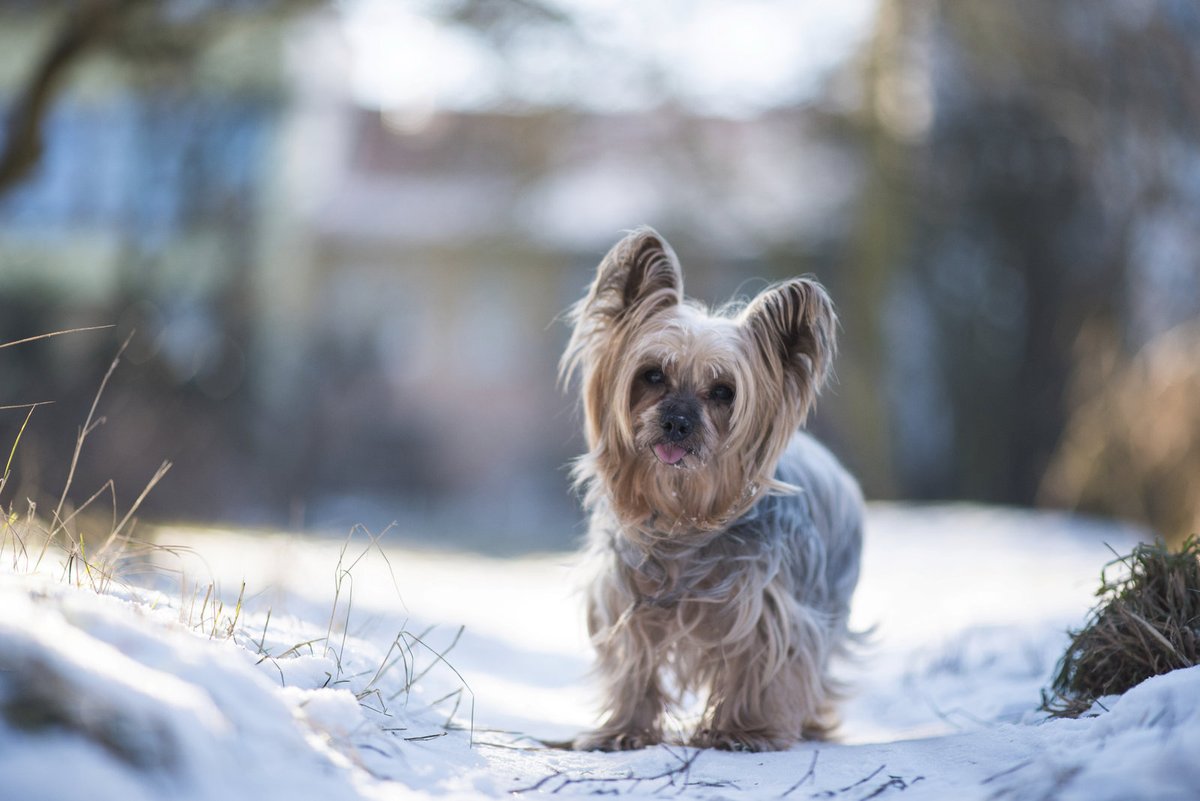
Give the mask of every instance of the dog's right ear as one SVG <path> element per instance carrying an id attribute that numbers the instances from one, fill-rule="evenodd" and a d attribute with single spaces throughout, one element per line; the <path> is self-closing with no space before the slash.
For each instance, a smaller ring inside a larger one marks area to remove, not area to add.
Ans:
<path id="1" fill-rule="evenodd" d="M 677 258 L 665 239 L 649 227 L 641 227 L 631 232 L 611 249 L 600 263 L 596 277 L 585 296 L 569 310 L 566 319 L 574 331 L 560 362 L 560 381 L 564 387 L 569 384 L 572 375 L 582 367 L 586 384 L 591 384 L 601 355 L 651 317 L 661 311 L 678 305 L 682 300 L 682 278 Z"/>
<path id="2" fill-rule="evenodd" d="M 596 278 L 576 314 L 578 318 L 591 317 L 616 321 L 636 310 L 638 317 L 646 317 L 662 309 L 677 305 L 682 301 L 682 277 L 677 257 L 666 240 L 651 228 L 643 226 L 630 233 L 610 250 L 599 265 Z"/>
<path id="3" fill-rule="evenodd" d="M 828 294 L 818 282 L 809 278 L 798 278 L 773 286 L 754 299 L 742 312 L 741 319 L 769 375 L 778 376 L 788 387 L 787 397 L 793 399 L 803 421 L 827 378 L 836 348 L 837 317 Z"/>

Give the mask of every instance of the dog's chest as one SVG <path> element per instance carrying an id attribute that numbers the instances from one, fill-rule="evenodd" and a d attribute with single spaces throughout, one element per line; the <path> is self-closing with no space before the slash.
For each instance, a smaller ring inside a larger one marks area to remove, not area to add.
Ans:
<path id="1" fill-rule="evenodd" d="M 663 548 L 622 560 L 623 571 L 628 585 L 640 606 L 660 609 L 675 614 L 681 606 L 688 607 L 696 606 L 715 611 L 744 599 L 747 593 L 760 593 L 773 577 L 769 562 L 742 541 L 711 543 L 704 546 Z"/>

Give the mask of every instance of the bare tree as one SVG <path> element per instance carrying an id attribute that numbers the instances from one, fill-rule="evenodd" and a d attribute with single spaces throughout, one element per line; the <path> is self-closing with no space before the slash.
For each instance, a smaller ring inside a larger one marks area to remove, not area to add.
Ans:
<path id="1" fill-rule="evenodd" d="M 58 21 L 28 77 L 10 105 L 4 126 L 5 134 L 0 155 L 0 197 L 27 178 L 43 156 L 44 148 L 43 124 L 53 104 L 68 83 L 74 68 L 89 56 L 103 52 L 137 63 L 187 60 L 195 56 L 214 33 L 231 24 L 253 17 L 294 15 L 320 5 L 322 0 L 261 0 L 246 2 L 223 0 L 186 4 L 153 0 L 84 0 L 80 3 L 58 0 L 42 3 L 11 1 L 0 4 L 0 14 L 11 16 L 26 14 L 56 14 Z"/>

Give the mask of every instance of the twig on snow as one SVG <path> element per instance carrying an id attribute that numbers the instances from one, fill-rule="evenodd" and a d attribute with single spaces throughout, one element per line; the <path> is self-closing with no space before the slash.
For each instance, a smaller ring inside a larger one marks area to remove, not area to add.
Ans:
<path id="1" fill-rule="evenodd" d="M 551 790 L 549 794 L 557 794 L 568 787 L 577 785 L 584 786 L 593 785 L 595 794 L 605 792 L 604 788 L 611 788 L 619 794 L 621 783 L 628 783 L 627 789 L 632 791 L 644 783 L 666 780 L 663 784 L 651 792 L 657 794 L 671 787 L 678 787 L 680 792 L 688 786 L 696 783 L 689 782 L 690 770 L 702 752 L 700 749 L 695 749 L 683 756 L 671 753 L 680 763 L 668 767 L 659 773 L 647 776 L 639 776 L 632 773 L 622 776 L 582 777 L 565 777 L 562 771 L 556 769 L 530 786 L 510 790 L 511 795 L 542 790 L 558 778 L 563 781 Z M 731 787 L 735 785 L 731 782 L 718 782 L 709 786 Z M 682 777 L 682 783 L 677 783 Z"/>
<path id="2" fill-rule="evenodd" d="M 847 793 L 866 783 L 883 771 L 886 767 L 886 764 L 882 764 L 866 776 L 851 784 L 836 790 L 828 790 L 813 794 L 812 798 L 830 798 Z"/>
<path id="3" fill-rule="evenodd" d="M 997 779 L 1020 770 L 1034 763 L 1032 759 L 1026 759 L 1008 768 L 990 776 L 984 779 L 980 784 L 987 784 Z"/>
<path id="4" fill-rule="evenodd" d="M 815 782 L 815 768 L 821 751 L 817 748 L 813 753 L 811 761 L 807 771 L 799 780 L 780 795 L 780 798 L 785 798 L 807 782 L 811 780 Z"/>

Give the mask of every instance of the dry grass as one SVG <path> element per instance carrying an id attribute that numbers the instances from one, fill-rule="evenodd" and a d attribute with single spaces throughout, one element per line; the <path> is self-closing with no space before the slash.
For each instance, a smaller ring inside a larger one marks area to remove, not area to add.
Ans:
<path id="1" fill-rule="evenodd" d="M 1131 553 L 1105 566 L 1097 595 L 1102 599 L 1082 629 L 1071 633 L 1071 642 L 1059 665 L 1052 686 L 1053 697 L 1044 698 L 1044 707 L 1056 715 L 1077 717 L 1103 696 L 1119 694 L 1153 676 L 1200 663 L 1200 537 L 1191 536 L 1176 553 L 1162 544 L 1140 545 Z M 1110 579 L 1108 573 L 1115 567 L 1121 568 L 1120 578 Z"/>
<path id="2" fill-rule="evenodd" d="M 138 541 L 133 535 L 137 521 L 136 514 L 148 495 L 171 468 L 170 461 L 162 463 L 127 510 L 119 512 L 115 485 L 111 480 L 90 494 L 84 502 L 76 506 L 70 500 L 77 466 L 89 436 L 106 421 L 98 412 L 103 394 L 129 343 L 128 337 L 112 360 L 95 394 L 86 419 L 78 430 L 67 477 L 50 514 L 39 513 L 37 501 L 27 498 L 22 512 L 11 502 L 0 510 L 0 560 L 7 559 L 13 572 L 39 571 L 48 553 L 62 553 L 62 579 L 78 586 L 89 586 L 97 592 L 104 592 L 116 578 L 119 566 L 126 560 L 152 549 L 153 545 Z M 48 401 L 4 407 L 10 409 L 25 408 L 26 415 L 8 451 L 4 470 L 0 477 L 0 494 L 7 488 L 15 455 L 34 412 Z M 109 327 L 103 326 L 60 331 L 1 344 L 0 349 L 53 337 Z"/>
<path id="3" fill-rule="evenodd" d="M 440 732 L 401 737 L 406 740 L 424 740 L 443 735 L 450 730 L 465 729 L 474 745 L 475 694 L 464 677 L 445 657 L 457 646 L 465 628 L 459 627 L 449 644 L 439 650 L 427 641 L 433 626 L 417 634 L 402 628 L 392 640 L 376 669 L 355 673 L 347 672 L 345 651 L 353 604 L 354 568 L 373 552 L 383 560 L 399 599 L 400 593 L 390 561 L 380 541 L 394 527 L 394 522 L 377 535 L 359 524 L 352 528 L 342 546 L 334 572 L 334 595 L 324 636 L 294 645 L 275 658 L 262 645 L 267 635 L 265 626 L 258 647 L 261 662 L 299 654 L 305 650 L 312 655 L 320 654 L 334 661 L 334 673 L 329 676 L 329 686 L 340 686 L 353 691 L 361 706 L 385 718 L 396 718 L 406 709 L 413 686 L 437 667 L 442 666 L 456 678 L 460 686 L 455 690 L 428 703 L 428 710 L 442 708 L 447 716 Z M 356 555 L 350 551 L 358 536 L 365 537 L 366 543 Z M 468 719 L 463 725 L 455 722 L 466 699 Z M 398 669 L 400 674 L 396 682 L 387 681 Z M 397 733 L 407 730 L 399 727 L 386 730 Z"/>
<path id="4" fill-rule="evenodd" d="M 401 629 L 377 667 L 355 673 L 346 670 L 345 653 L 353 606 L 354 568 L 373 552 L 383 559 L 396 584 L 386 552 L 379 543 L 388 530 L 375 534 L 357 525 L 348 534 L 334 570 L 334 596 L 323 635 L 273 653 L 268 643 L 271 609 L 253 632 L 246 631 L 246 585 L 243 581 L 236 599 L 226 604 L 215 580 L 190 581 L 187 565 L 195 555 L 191 548 L 140 540 L 134 536 L 139 508 L 172 465 L 163 461 L 129 508 L 119 512 L 115 484 L 110 480 L 76 506 L 71 501 L 77 467 L 89 436 L 106 421 L 100 412 L 102 397 L 131 339 L 126 339 L 112 360 L 94 396 L 86 418 L 78 430 L 68 474 L 60 491 L 42 505 L 54 507 L 48 515 L 40 511 L 36 500 L 26 499 L 20 511 L 13 501 L 0 505 L 0 566 L 16 574 L 46 572 L 59 559 L 59 580 L 103 594 L 118 586 L 138 592 L 125 582 L 148 572 L 159 578 L 169 575 L 177 587 L 179 619 L 186 627 L 214 639 L 230 639 L 257 652 L 261 661 L 276 662 L 305 654 L 330 658 L 334 664 L 328 684 L 352 690 L 362 706 L 390 719 L 406 705 L 411 687 L 440 664 L 455 675 L 461 688 L 428 704 L 431 708 L 452 705 L 441 731 L 403 738 L 428 739 L 459 727 L 474 731 L 474 695 L 465 680 L 445 658 L 462 634 L 461 628 L 447 647 L 439 649 L 428 643 L 429 630 L 417 634 Z M 4 468 L 0 475 L 0 496 L 9 484 L 14 458 L 34 413 L 48 401 L 0 406 L 0 411 L 25 411 L 24 418 L 12 444 L 0 453 Z M 83 328 L 56 332 L 0 344 L 1 349 L 95 328 Z M 465 726 L 453 722 L 464 700 L 468 701 L 469 720 Z M 349 550 L 362 534 L 367 542 L 360 552 Z"/>

